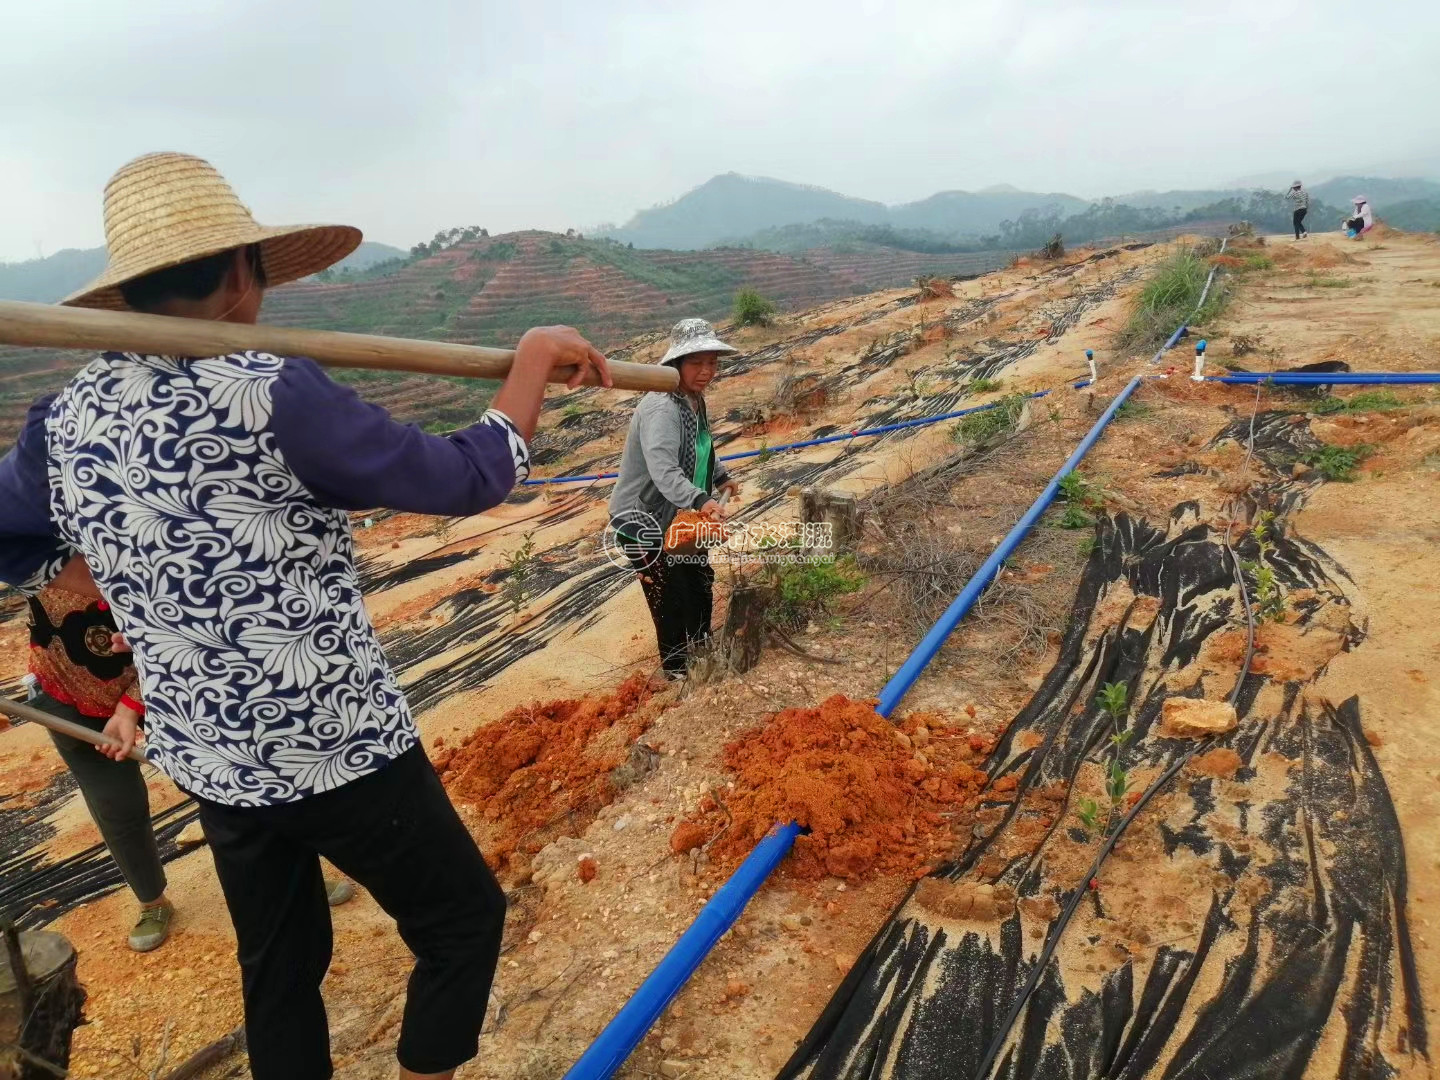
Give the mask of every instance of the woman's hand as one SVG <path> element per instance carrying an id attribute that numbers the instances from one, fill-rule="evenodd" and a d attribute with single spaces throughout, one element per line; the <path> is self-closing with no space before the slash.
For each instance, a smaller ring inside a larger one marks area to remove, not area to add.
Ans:
<path id="1" fill-rule="evenodd" d="M 515 364 L 532 364 L 542 367 L 547 373 L 558 368 L 574 367 L 574 371 L 566 382 L 567 388 L 574 389 L 581 385 L 592 372 L 600 386 L 610 387 L 612 382 L 606 357 L 573 328 L 566 326 L 548 326 L 530 329 L 521 339 L 516 350 Z"/>
<path id="2" fill-rule="evenodd" d="M 97 750 L 103 755 L 117 761 L 122 761 L 127 758 L 137 741 L 138 724 L 141 714 L 127 704 L 121 702 L 116 707 L 111 717 L 103 729 L 104 734 L 120 741 L 120 746 L 97 746 Z"/>
<path id="3" fill-rule="evenodd" d="M 736 480 L 732 478 L 727 480 L 719 486 L 719 491 L 728 494 L 730 498 L 735 499 L 740 498 L 741 484 Z"/>
<path id="4" fill-rule="evenodd" d="M 716 500 L 712 499 L 702 505 L 699 512 L 702 516 L 712 521 L 721 522 L 725 519 L 726 515 L 725 508 L 720 505 Z"/>

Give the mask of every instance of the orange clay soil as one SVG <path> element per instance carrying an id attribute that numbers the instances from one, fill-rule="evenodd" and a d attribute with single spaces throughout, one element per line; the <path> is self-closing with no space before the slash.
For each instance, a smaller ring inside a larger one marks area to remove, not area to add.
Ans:
<path id="1" fill-rule="evenodd" d="M 921 875 L 954 847 L 950 817 L 975 806 L 988 777 L 976 767 L 990 746 L 984 738 L 954 732 L 945 716 L 917 712 L 895 725 L 876 714 L 873 701 L 858 701 L 836 694 L 816 708 L 788 708 L 724 747 L 724 762 L 735 778 L 732 789 L 703 797 L 698 812 L 679 825 L 671 837 L 672 850 L 681 854 L 705 843 L 713 871 L 727 874 L 773 824 L 794 820 L 811 830 L 798 838 L 785 868 L 790 876 L 808 881 L 830 876 L 859 880 L 882 874 Z M 1003 799 L 1010 795 L 996 789 L 989 797 Z"/>
<path id="2" fill-rule="evenodd" d="M 517 852 L 530 856 L 553 837 L 545 835 L 548 826 L 568 819 L 567 833 L 581 831 L 616 794 L 610 774 L 627 759 L 627 750 L 650 725 L 654 717 L 639 712 L 650 697 L 644 672 L 635 674 L 606 696 L 538 702 L 519 706 L 467 738 L 459 747 L 439 751 L 434 763 L 453 800 L 475 806 L 495 831 L 481 841 L 491 862 L 503 868 L 511 865 Z"/>

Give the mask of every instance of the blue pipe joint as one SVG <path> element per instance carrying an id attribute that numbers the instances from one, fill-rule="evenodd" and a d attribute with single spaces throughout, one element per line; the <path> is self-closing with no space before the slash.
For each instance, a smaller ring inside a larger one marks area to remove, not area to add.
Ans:
<path id="1" fill-rule="evenodd" d="M 1204 339 L 1200 339 L 1196 345 L 1196 354 L 1202 357 L 1205 352 L 1207 347 L 1207 341 Z"/>

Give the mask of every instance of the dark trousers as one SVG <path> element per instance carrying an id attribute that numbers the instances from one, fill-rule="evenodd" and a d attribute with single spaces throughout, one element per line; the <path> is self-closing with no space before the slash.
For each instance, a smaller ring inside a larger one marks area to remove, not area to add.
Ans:
<path id="1" fill-rule="evenodd" d="M 332 930 L 319 859 L 322 855 L 365 888 L 396 922 L 399 934 L 414 956 L 397 1053 L 401 1066 L 420 1073 L 444 1072 L 474 1057 L 499 954 L 505 909 L 504 894 L 449 800 L 422 748 L 418 745 L 382 768 L 332 791 L 287 804 L 247 809 L 196 800 L 237 936 L 251 1074 L 255 1080 L 327 1080 L 332 1075 L 327 1018 L 319 986 L 331 960 Z"/>
<path id="2" fill-rule="evenodd" d="M 1347 220 L 1347 227 L 1352 230 L 1358 233 L 1364 228 L 1364 217 L 1357 216 Z"/>
<path id="3" fill-rule="evenodd" d="M 1292 215 L 1295 238 L 1299 239 L 1305 230 L 1303 224 L 1305 218 L 1308 212 L 1308 208 L 1298 208 L 1294 210 Z"/>
<path id="4" fill-rule="evenodd" d="M 143 905 L 159 899 L 166 889 L 166 880 L 151 822 L 147 787 L 138 762 L 128 759 L 118 762 L 101 755 L 92 744 L 52 731 L 50 736 L 67 767 L 74 776 L 91 817 L 100 832 L 110 854 L 133 893 Z M 102 732 L 107 721 L 86 716 L 73 706 L 64 704 L 41 692 L 29 704 L 55 716 Z"/>
<path id="5" fill-rule="evenodd" d="M 684 675 L 692 650 L 708 641 L 712 616 L 714 571 L 707 561 L 690 561 L 704 556 L 677 557 L 666 554 L 657 547 L 629 551 L 628 555 L 639 576 L 646 601 L 654 623 L 662 666 L 669 675 Z"/>

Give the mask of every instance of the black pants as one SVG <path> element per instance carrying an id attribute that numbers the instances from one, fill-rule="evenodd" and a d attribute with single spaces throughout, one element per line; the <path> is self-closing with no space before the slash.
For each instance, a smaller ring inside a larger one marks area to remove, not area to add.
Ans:
<path id="1" fill-rule="evenodd" d="M 709 640 L 712 614 L 714 570 L 707 561 L 688 561 L 704 557 L 679 558 L 663 553 L 659 547 L 628 551 L 628 555 L 639 576 L 646 601 L 654 623 L 662 666 L 669 675 L 684 675 L 692 650 Z"/>
<path id="2" fill-rule="evenodd" d="M 1358 216 L 1347 220 L 1347 227 L 1352 230 L 1358 233 L 1364 228 L 1364 218 Z"/>
<path id="3" fill-rule="evenodd" d="M 1294 210 L 1292 215 L 1295 238 L 1300 239 L 1302 232 L 1306 231 L 1304 228 L 1303 223 L 1308 211 L 1308 208 L 1298 208 Z"/>
<path id="4" fill-rule="evenodd" d="M 251 1074 L 255 1080 L 327 1080 L 332 1075 L 327 1018 L 319 986 L 331 960 L 332 932 L 319 855 L 363 886 L 396 922 L 399 934 L 415 957 L 397 1052 L 401 1066 L 420 1073 L 444 1072 L 475 1056 L 501 942 L 506 899 L 419 745 L 382 768 L 330 792 L 287 804 L 254 808 L 232 807 L 196 799 L 237 937 Z"/>
<path id="5" fill-rule="evenodd" d="M 51 739 L 76 780 L 91 817 L 98 828 L 110 854 L 133 893 L 143 905 L 159 899 L 165 891 L 166 881 L 150 816 L 147 787 L 138 762 L 128 759 L 118 762 L 101 755 L 92 744 L 52 731 Z M 89 717 L 41 692 L 30 704 L 48 713 L 100 732 L 106 721 Z"/>

